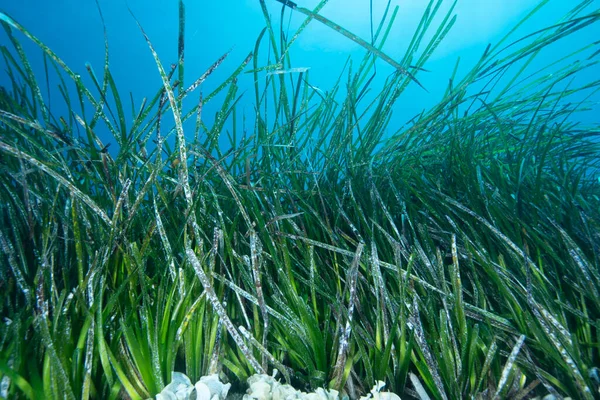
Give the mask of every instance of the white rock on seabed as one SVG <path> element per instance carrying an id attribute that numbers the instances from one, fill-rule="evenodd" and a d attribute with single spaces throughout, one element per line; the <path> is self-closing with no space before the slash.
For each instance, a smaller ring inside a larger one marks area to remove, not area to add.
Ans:
<path id="1" fill-rule="evenodd" d="M 344 393 L 341 397 L 337 390 L 319 388 L 314 392 L 308 393 L 296 390 L 290 384 L 282 384 L 272 376 L 264 374 L 255 374 L 247 380 L 249 388 L 243 398 L 245 400 L 348 400 L 348 396 Z M 194 386 L 186 375 L 177 372 L 173 372 L 171 383 L 165 387 L 161 393 L 156 396 L 156 400 L 224 400 L 232 384 L 223 384 L 219 379 L 217 374 L 203 377 Z M 399 396 L 390 392 L 382 392 L 381 390 L 385 385 L 383 381 L 378 381 L 367 396 L 363 396 L 359 400 L 402 400 Z"/>

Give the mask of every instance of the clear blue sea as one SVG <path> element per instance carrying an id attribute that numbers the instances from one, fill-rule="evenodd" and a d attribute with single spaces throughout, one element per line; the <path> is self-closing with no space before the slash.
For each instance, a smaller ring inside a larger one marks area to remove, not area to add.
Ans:
<path id="1" fill-rule="evenodd" d="M 137 108 L 144 97 L 152 97 L 162 84 L 154 59 L 132 15 L 137 18 L 153 43 L 166 69 L 177 60 L 178 2 L 174 0 L 98 0 L 106 26 L 110 57 L 110 68 L 122 98 L 129 106 L 131 97 Z M 459 76 L 473 66 L 489 43 L 495 44 L 538 4 L 539 0 L 458 0 L 455 9 L 458 21 L 424 68 L 428 70 L 417 75 L 427 91 L 413 84 L 395 106 L 390 129 L 397 129 L 417 114 L 438 102 L 459 56 Z M 225 52 L 232 50 L 228 58 L 202 86 L 202 93 L 209 93 L 231 73 L 253 49 L 257 38 L 265 23 L 258 0 L 243 0 L 184 1 L 186 9 L 185 81 L 191 83 Z M 86 63 L 101 77 L 105 53 L 102 21 L 95 0 L 0 0 L 0 9 L 20 23 L 52 49 L 76 72 L 82 75 L 86 84 L 91 85 Z M 291 54 L 292 66 L 310 68 L 310 83 L 325 92 L 332 87 L 349 57 L 357 64 L 365 53 L 364 49 L 323 24 L 313 21 L 299 38 Z M 321 11 L 323 15 L 369 42 L 371 35 L 371 8 L 375 27 L 389 1 L 382 0 L 330 0 Z M 393 0 L 390 7 L 399 6 L 398 17 L 383 51 L 396 59 L 401 58 L 428 2 L 424 0 Z M 592 43 L 600 38 L 600 27 L 594 26 L 547 48 L 530 67 L 534 70 L 583 44 Z M 569 0 L 550 0 L 541 12 L 517 30 L 511 38 L 515 40 L 558 20 L 575 3 Z M 248 122 L 253 118 L 253 74 L 245 74 L 238 82 L 242 96 L 240 104 Z M 55 115 L 64 115 L 67 109 L 57 90 L 58 79 L 51 73 L 49 91 L 51 110 Z M 31 41 L 22 40 L 40 82 L 44 80 L 42 53 Z M 283 31 L 290 37 L 305 17 L 286 8 L 283 20 Z M 380 60 L 372 88 L 379 88 L 393 69 Z M 596 102 L 590 112 L 577 116 L 582 123 L 596 122 L 600 109 L 597 103 L 600 98 L 596 93 L 591 100 Z M 281 4 L 274 0 L 265 0 L 274 24 L 281 26 Z M 202 118 L 209 127 L 220 104 L 218 98 L 204 107 Z M 600 67 L 596 66 L 578 77 L 574 83 L 583 82 L 600 74 Z M 298 0 L 297 5 L 312 9 L 318 4 L 317 0 Z M 437 17 L 441 19 L 454 2 L 445 0 Z M 9 86 L 8 77 L 0 71 L 0 85 Z M 0 32 L 0 43 L 7 44 L 5 32 Z M 268 52 L 263 42 L 263 53 Z M 245 116 L 238 113 L 240 120 Z"/>

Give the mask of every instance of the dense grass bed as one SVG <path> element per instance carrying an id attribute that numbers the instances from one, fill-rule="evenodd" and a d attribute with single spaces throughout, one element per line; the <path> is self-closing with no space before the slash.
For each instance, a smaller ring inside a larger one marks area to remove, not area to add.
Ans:
<path id="1" fill-rule="evenodd" d="M 600 12 L 592 0 L 574 4 L 571 12 L 522 40 L 511 36 L 489 48 L 466 75 L 452 77 L 440 102 L 399 129 L 389 124 L 392 108 L 408 86 L 419 85 L 428 58 L 455 22 L 451 13 L 436 16 L 440 2 L 431 2 L 402 60 L 392 60 L 381 51 L 398 10 L 388 9 L 371 42 L 363 41 L 313 11 L 295 7 L 311 23 L 325 23 L 365 47 L 364 61 L 347 67 L 326 92 L 310 86 L 309 71 L 294 68 L 289 51 L 297 32 L 278 32 L 261 0 L 267 24 L 247 59 L 231 60 L 240 64 L 215 92 L 197 94 L 227 54 L 194 82 L 183 82 L 184 56 L 171 68 L 164 67 L 147 37 L 163 82 L 142 104 L 134 104 L 116 87 L 107 64 L 96 74 L 89 68 L 91 87 L 17 22 L 0 12 L 0 19 L 12 46 L 0 48 L 13 87 L 0 88 L 0 365 L 1 395 L 13 398 L 147 398 L 157 395 L 178 370 L 194 381 L 216 372 L 239 393 L 250 375 L 278 370 L 281 380 L 307 392 L 323 386 L 357 398 L 367 393 L 379 379 L 403 399 L 524 398 L 548 394 L 585 399 L 600 398 L 600 246 L 599 123 L 589 127 L 577 123 L 577 115 L 597 93 L 600 80 L 577 81 L 580 71 L 598 71 L 598 43 L 583 43 L 537 71 L 529 67 L 545 47 L 600 21 Z M 61 77 L 60 93 L 71 111 L 68 115 L 51 115 L 43 97 L 45 77 L 35 75 L 18 41 L 28 37 L 44 51 L 45 69 Z M 240 123 L 236 77 L 245 72 L 254 76 L 256 113 Z M 371 84 L 375 60 L 396 68 L 381 87 Z M 212 127 L 203 123 L 202 107 L 220 98 L 220 110 Z M 179 55 L 184 55 L 184 6 L 180 1 Z M 281 15 L 284 19 L 295 5 L 286 1 Z M 96 136 L 98 129 L 108 130 L 110 138 Z"/>

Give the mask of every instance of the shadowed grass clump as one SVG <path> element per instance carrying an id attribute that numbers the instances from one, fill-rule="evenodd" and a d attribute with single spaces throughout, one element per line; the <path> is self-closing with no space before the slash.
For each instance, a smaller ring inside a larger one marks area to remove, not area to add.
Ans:
<path id="1" fill-rule="evenodd" d="M 388 7 L 369 44 L 319 14 L 325 0 L 313 11 L 282 1 L 281 17 L 293 9 L 307 18 L 294 35 L 276 29 L 262 0 L 266 24 L 253 49 L 214 92 L 197 95 L 205 80 L 232 57 L 227 53 L 192 83 L 184 82 L 185 8 L 180 0 L 179 62 L 166 70 L 144 31 L 163 83 L 140 104 L 126 104 L 112 77 L 107 60 L 99 76 L 88 66 L 90 87 L 49 49 L 9 16 L 0 13 L 0 20 L 12 47 L 0 47 L 11 86 L 0 88 L 0 313 L 0 395 L 15 398 L 149 398 L 171 381 L 172 371 L 182 371 L 193 380 L 217 372 L 241 389 L 249 375 L 278 370 L 286 381 L 303 390 L 325 387 L 342 390 L 353 399 L 365 394 L 379 379 L 404 399 L 525 398 L 547 393 L 591 400 L 600 397 L 600 248 L 599 125 L 583 126 L 576 119 L 598 92 L 600 80 L 576 80 L 585 71 L 598 71 L 598 43 L 583 44 L 568 54 L 557 54 L 538 71 L 531 67 L 546 48 L 600 21 L 600 13 L 591 1 L 582 1 L 558 21 L 518 41 L 510 34 L 486 52 L 464 77 L 452 76 L 440 102 L 399 129 L 389 124 L 393 106 L 424 71 L 427 60 L 454 24 L 453 7 L 439 18 L 441 2 L 431 0 L 402 60 L 393 60 L 382 51 L 399 9 Z M 351 62 L 326 92 L 311 86 L 308 70 L 293 67 L 289 48 L 308 23 L 324 23 L 362 45 L 367 52 L 357 67 Z M 69 115 L 52 115 L 42 93 L 44 89 L 20 45 L 18 35 L 34 41 L 44 52 L 44 73 L 56 72 Z M 237 78 L 246 73 L 253 75 L 255 114 L 239 127 Z M 394 71 L 379 88 L 373 78 L 376 59 L 392 65 Z M 202 107 L 221 100 L 213 126 L 203 123 Z M 224 134 L 231 139 L 228 148 L 222 146 Z M 522 23 L 539 11 L 545 0 Z"/>

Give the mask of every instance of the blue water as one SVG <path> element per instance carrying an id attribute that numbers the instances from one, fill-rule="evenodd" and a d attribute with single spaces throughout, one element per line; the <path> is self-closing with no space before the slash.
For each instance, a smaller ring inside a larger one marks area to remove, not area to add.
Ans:
<path id="1" fill-rule="evenodd" d="M 136 0 L 99 0 L 105 21 L 110 49 L 110 67 L 126 109 L 130 110 L 130 92 L 138 109 L 143 97 L 152 97 L 162 85 L 155 62 L 141 33 L 129 11 L 128 6 L 149 35 L 166 69 L 177 60 L 178 1 Z M 459 71 L 464 72 L 480 57 L 487 44 L 496 42 L 537 4 L 538 0 L 459 0 L 455 10 L 459 19 L 451 32 L 425 67 L 430 71 L 417 75 L 427 91 L 413 84 L 396 105 L 390 131 L 401 126 L 415 115 L 436 103 L 445 89 L 457 58 L 462 57 Z M 254 47 L 256 39 L 265 23 L 258 0 L 218 0 L 214 1 L 186 1 L 186 83 L 190 83 L 199 76 L 226 51 L 233 49 L 227 60 L 203 85 L 202 93 L 209 93 L 231 73 Z M 10 15 L 50 47 L 75 71 L 85 77 L 85 83 L 92 87 L 84 64 L 90 63 L 98 77 L 102 76 L 104 61 L 104 41 L 101 20 L 94 0 L 22 0 L 18 1 L 0 0 L 0 9 Z M 332 86 L 349 56 L 358 64 L 365 52 L 361 47 L 318 22 L 313 22 L 300 38 L 292 52 L 293 67 L 310 67 L 310 82 L 326 92 Z M 330 0 L 321 13 L 369 42 L 371 33 L 369 0 Z M 400 5 L 399 15 L 384 51 L 396 59 L 400 59 L 428 2 L 424 0 L 394 0 L 391 5 Z M 541 66 L 585 43 L 591 43 L 600 37 L 600 27 L 593 27 L 551 47 L 534 65 Z M 577 2 L 573 0 L 553 0 L 533 19 L 520 29 L 514 37 L 539 29 L 555 21 Z M 244 74 L 238 82 L 241 93 L 245 91 L 238 114 L 245 113 L 250 120 L 254 112 L 252 102 L 254 98 L 252 74 Z M 44 83 L 43 64 L 40 49 L 20 35 L 22 42 L 40 82 Z M 67 109 L 57 90 L 58 80 L 52 74 L 49 91 L 51 110 L 55 115 L 66 115 Z M 284 27 L 291 35 L 304 17 L 286 10 Z M 220 103 L 218 98 L 204 107 L 203 120 L 210 126 Z M 380 60 L 374 88 L 378 87 L 392 70 Z M 278 25 L 281 5 L 274 0 L 266 0 L 273 21 Z M 381 17 L 387 1 L 373 0 L 374 24 Z M 600 113 L 597 103 L 594 111 L 578 117 L 585 123 L 598 122 L 593 113 Z M 600 75 L 600 69 L 596 67 L 580 77 L 580 82 Z M 318 4 L 316 0 L 298 0 L 298 5 L 311 8 Z M 437 20 L 442 18 L 452 1 L 446 0 Z M 3 71 L 0 75 L 0 85 L 8 85 L 7 77 Z M 5 33 L 0 32 L 0 43 L 8 45 Z M 263 38 L 262 51 L 267 52 L 268 41 Z M 598 8 L 600 0 L 592 3 Z"/>

